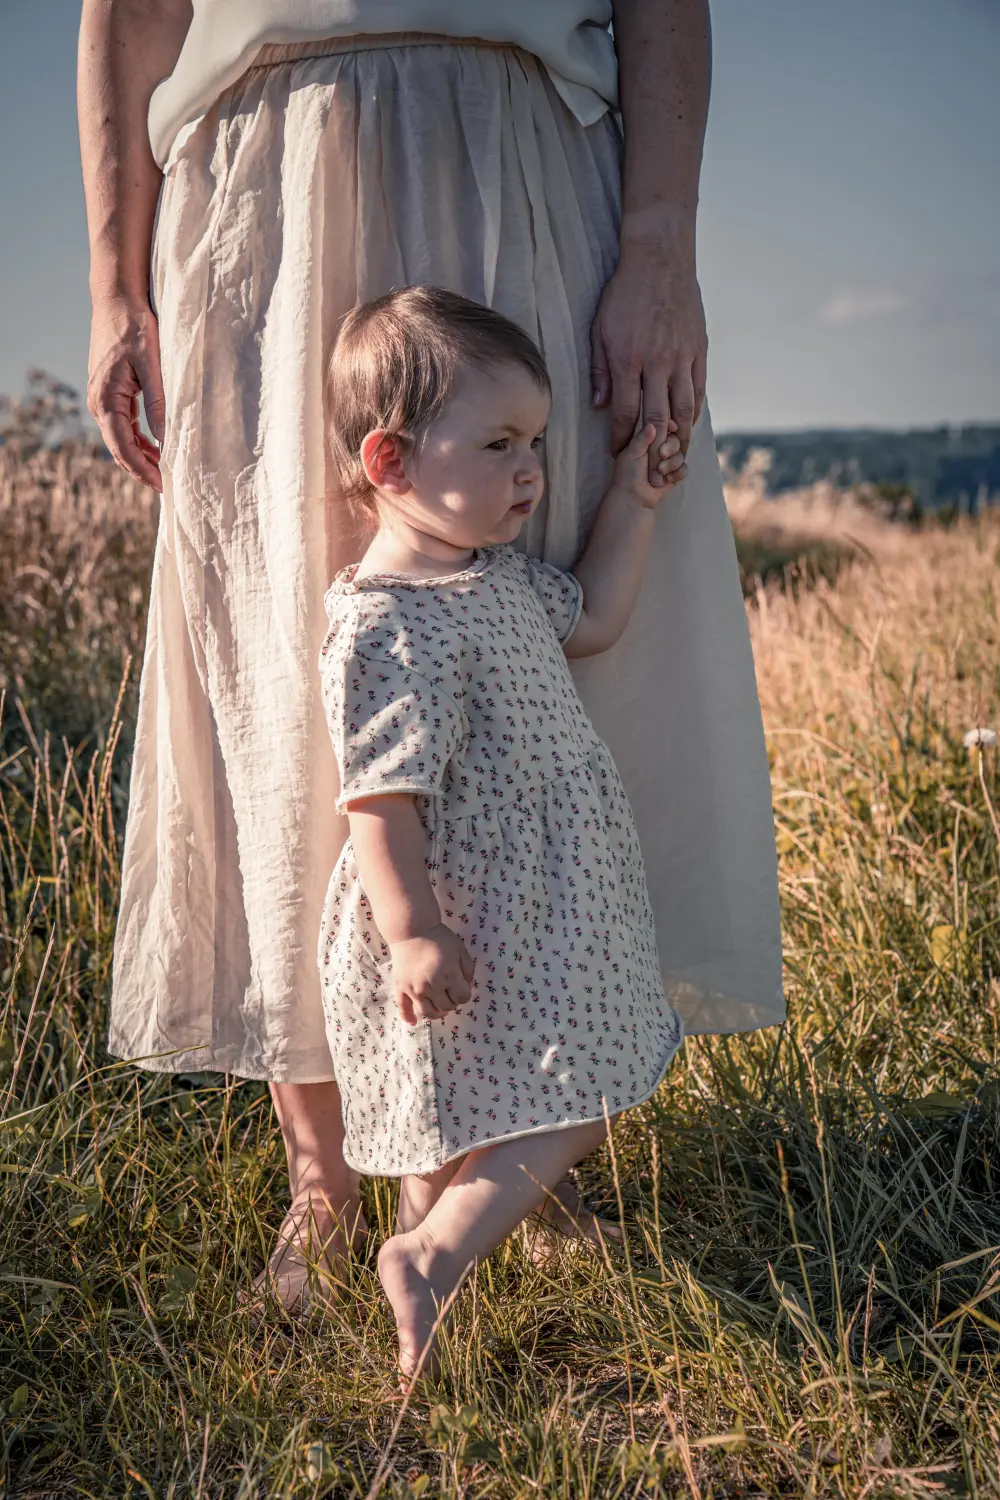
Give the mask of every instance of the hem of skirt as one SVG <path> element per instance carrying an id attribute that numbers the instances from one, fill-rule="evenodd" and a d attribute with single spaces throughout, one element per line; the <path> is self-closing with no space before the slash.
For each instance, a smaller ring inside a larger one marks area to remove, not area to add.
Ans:
<path id="1" fill-rule="evenodd" d="M 363 1175 L 395 1178 L 430 1173 L 473 1152 L 510 1141 L 597 1123 L 606 1119 L 612 1113 L 619 1115 L 647 1103 L 660 1086 L 685 1039 L 686 1034 L 681 1021 L 681 1032 L 676 1045 L 672 1048 L 659 1069 L 654 1081 L 644 1093 L 607 1115 L 591 1115 L 499 1134 L 454 1151 L 439 1159 L 431 1159 L 416 1165 L 409 1165 L 404 1168 L 391 1168 L 364 1162 L 348 1153 L 345 1142 L 344 1160 L 348 1168 Z"/>
<path id="2" fill-rule="evenodd" d="M 326 1071 L 317 1072 L 315 1066 L 298 1068 L 288 1064 L 269 1070 L 259 1063 L 247 1063 L 237 1058 L 220 1056 L 212 1052 L 211 1047 L 182 1049 L 137 1055 L 134 1048 L 110 1038 L 107 1044 L 108 1053 L 123 1065 L 158 1074 L 177 1074 L 195 1072 L 219 1073 L 249 1081 L 300 1084 L 336 1082 L 332 1063 Z"/>
<path id="3" fill-rule="evenodd" d="M 783 987 L 779 979 L 771 993 L 770 1002 L 741 1000 L 716 991 L 703 991 L 698 1005 L 691 1009 L 679 998 L 673 996 L 674 1007 L 682 1012 L 686 1036 L 737 1035 L 783 1025 L 787 1019 L 787 1005 Z M 664 985 L 669 997 L 679 978 L 676 974 L 664 973 Z M 781 959 L 779 947 L 777 961 L 780 966 Z"/>
<path id="4" fill-rule="evenodd" d="M 760 1017 L 728 1025 L 710 1024 L 705 1027 L 699 1027 L 696 1017 L 686 1029 L 685 1036 L 740 1035 L 784 1025 L 787 1019 L 787 1011 L 766 1018 Z"/>

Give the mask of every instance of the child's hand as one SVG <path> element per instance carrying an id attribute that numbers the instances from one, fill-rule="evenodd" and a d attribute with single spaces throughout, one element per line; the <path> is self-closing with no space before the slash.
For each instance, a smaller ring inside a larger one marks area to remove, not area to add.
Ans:
<path id="1" fill-rule="evenodd" d="M 646 423 L 636 434 L 616 459 L 611 488 L 628 494 L 646 508 L 655 508 L 669 488 L 685 477 L 685 461 L 677 434 L 677 424 L 671 420 L 668 425 L 668 436 L 659 449 L 659 460 L 656 466 L 661 482 L 657 487 L 649 482 L 649 452 L 657 431 L 652 423 Z"/>
<path id="2" fill-rule="evenodd" d="M 426 934 L 390 944 L 395 1002 L 406 1025 L 415 1026 L 419 1020 L 440 1018 L 468 1002 L 471 997 L 471 982 L 474 970 L 474 961 L 460 938 L 444 924 L 440 924 Z"/>

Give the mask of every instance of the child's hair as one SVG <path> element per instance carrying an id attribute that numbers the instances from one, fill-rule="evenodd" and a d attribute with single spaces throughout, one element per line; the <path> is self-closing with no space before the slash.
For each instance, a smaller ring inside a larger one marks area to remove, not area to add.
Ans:
<path id="1" fill-rule="evenodd" d="M 462 365 L 490 368 L 510 361 L 524 367 L 543 391 L 552 389 L 544 360 L 534 341 L 522 328 L 498 312 L 442 288 L 417 285 L 396 290 L 354 309 L 342 322 L 326 376 L 331 448 L 344 498 L 368 512 L 374 507 L 374 490 L 359 458 L 362 441 L 368 433 L 379 428 L 416 446 L 447 403 Z"/>

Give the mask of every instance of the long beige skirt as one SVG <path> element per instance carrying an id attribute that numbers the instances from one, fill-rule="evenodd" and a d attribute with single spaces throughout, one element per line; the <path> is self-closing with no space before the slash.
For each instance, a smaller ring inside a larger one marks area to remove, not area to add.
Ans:
<path id="1" fill-rule="evenodd" d="M 331 568 L 350 561 L 360 545 L 335 494 L 324 442 L 323 370 L 338 319 L 355 304 L 403 283 L 439 283 L 499 308 L 536 336 L 548 361 L 555 398 L 545 446 L 549 496 L 526 541 L 531 551 L 564 568 L 576 558 L 609 475 L 608 417 L 589 408 L 589 331 L 600 293 L 616 264 L 622 138 L 613 115 L 583 128 L 562 103 L 538 62 L 520 51 L 425 38 L 383 39 L 271 49 L 179 143 L 166 169 L 152 269 L 167 402 L 163 500 L 143 669 L 115 960 L 110 1050 L 159 1070 L 218 1069 L 246 1077 L 306 1083 L 332 1077 L 320 1000 L 316 947 L 325 888 L 347 829 L 335 811 L 336 767 L 318 693 L 317 653 L 324 633 L 323 596 Z M 616 649 L 575 668 L 585 703 L 618 762 L 639 826 L 668 996 L 692 1031 L 735 1031 L 772 1024 L 784 1017 L 771 795 L 750 647 L 708 412 L 692 438 L 687 481 L 662 504 L 646 584 L 631 627 Z"/>

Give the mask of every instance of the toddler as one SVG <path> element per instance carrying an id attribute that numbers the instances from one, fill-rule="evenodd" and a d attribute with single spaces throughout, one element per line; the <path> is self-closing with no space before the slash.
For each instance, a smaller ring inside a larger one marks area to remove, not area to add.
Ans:
<path id="1" fill-rule="evenodd" d="M 369 512 L 377 528 L 361 562 L 339 573 L 326 598 L 330 626 L 321 654 L 323 690 L 351 833 L 330 881 L 319 951 L 327 1028 L 344 1109 L 346 1161 L 358 1172 L 401 1176 L 398 1230 L 381 1249 L 377 1269 L 397 1322 L 401 1371 L 409 1377 L 430 1354 L 435 1319 L 470 1264 L 489 1254 L 581 1158 L 606 1138 L 605 1120 L 651 1096 L 680 1043 L 683 1028 L 664 995 L 637 833 L 615 766 L 588 719 L 564 659 L 602 652 L 618 640 L 635 606 L 658 504 L 684 466 L 674 430 L 658 454 L 659 487 L 647 479 L 654 427 L 645 425 L 617 460 L 588 544 L 572 575 L 528 558 L 510 546 L 543 496 L 541 448 L 551 398 L 542 355 L 523 330 L 491 310 L 437 288 L 408 288 L 356 309 L 342 325 L 330 369 L 331 440 L 345 496 Z"/>

